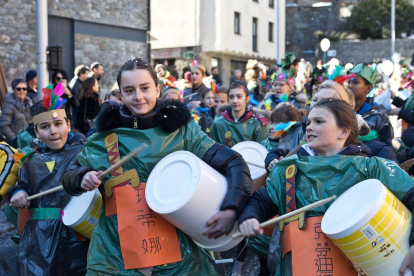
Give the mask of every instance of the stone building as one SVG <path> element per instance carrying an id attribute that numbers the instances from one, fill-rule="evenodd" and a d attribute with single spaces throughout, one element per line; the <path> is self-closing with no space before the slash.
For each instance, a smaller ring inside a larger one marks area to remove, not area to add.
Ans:
<path id="1" fill-rule="evenodd" d="M 275 64 L 278 52 L 281 57 L 284 57 L 285 9 L 285 0 L 177 0 L 173 1 L 151 0 L 151 55 L 153 64 L 168 59 L 169 65 L 176 64 L 181 75 L 181 68 L 188 66 L 195 59 L 205 66 L 210 73 L 211 67 L 218 67 L 224 85 L 228 85 L 232 72 L 236 69 L 240 69 L 244 72 L 248 59 L 256 59 L 268 65 Z M 279 9 L 279 25 L 277 21 L 277 13 Z"/>
<path id="2" fill-rule="evenodd" d="M 60 44 L 63 50 L 63 69 L 68 72 L 70 79 L 74 75 L 73 71 L 76 66 L 82 64 L 89 66 L 96 61 L 104 65 L 105 72 L 101 81 L 101 92 L 105 93 L 110 89 L 116 80 L 116 75 L 121 65 L 130 58 L 137 57 L 148 59 L 147 31 L 148 27 L 148 0 L 85 0 L 81 1 L 65 0 L 48 0 L 48 46 Z M 31 69 L 36 69 L 37 58 L 36 53 L 36 15 L 35 0 L 0 0 L 0 58 L 8 87 L 14 78 L 20 77 L 24 78 L 26 72 Z"/>

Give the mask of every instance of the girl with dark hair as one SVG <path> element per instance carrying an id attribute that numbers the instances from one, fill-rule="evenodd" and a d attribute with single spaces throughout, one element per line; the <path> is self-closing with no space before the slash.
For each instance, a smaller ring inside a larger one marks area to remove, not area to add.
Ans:
<path id="1" fill-rule="evenodd" d="M 366 146 L 358 143 L 358 125 L 353 109 L 344 101 L 337 99 L 322 99 L 311 110 L 307 121 L 306 134 L 308 144 L 301 147 L 298 154 L 284 159 L 276 164 L 268 176 L 266 185 L 254 193 L 239 219 L 239 229 L 245 237 L 264 234 L 258 223 L 266 221 L 276 215 L 282 215 L 328 197 L 335 195 L 339 196 L 356 184 L 367 179 L 378 179 L 400 200 L 412 211 L 414 207 L 414 179 L 402 170 L 392 162 L 376 157 L 368 158 L 369 150 Z M 315 231 L 301 231 L 293 223 L 283 225 L 284 231 L 279 233 L 279 226 L 275 227 L 272 238 L 268 263 L 272 263 L 272 273 L 278 276 L 292 275 L 292 266 L 301 266 L 307 263 L 311 264 L 307 270 L 315 272 L 314 260 L 315 248 L 303 247 L 301 253 L 308 250 L 312 260 L 301 259 L 299 263 L 292 263 L 298 260 L 297 252 L 292 246 L 292 240 L 314 239 Z M 303 214 L 299 220 L 299 226 L 303 218 L 304 225 L 311 229 L 320 222 L 329 205 L 325 205 Z M 357 275 L 357 271 L 351 272 L 353 267 L 349 264 L 343 274 L 335 268 L 335 272 L 339 275 Z M 412 247 L 403 263 L 407 264 L 414 256 L 414 247 Z M 347 260 L 338 253 L 339 262 L 346 264 Z M 410 236 L 410 245 L 414 244 L 414 231 Z M 286 232 L 291 234 L 293 239 L 285 239 Z M 288 198 L 293 198 L 294 205 L 287 202 Z M 334 247 L 330 247 L 330 255 L 333 250 L 339 250 Z M 289 181 L 294 181 L 293 190 L 290 185 Z M 403 264 L 402 271 L 407 268 Z M 285 252 L 286 248 L 292 248 Z"/>
<path id="2" fill-rule="evenodd" d="M 211 127 L 211 138 L 221 143 L 231 147 L 240 142 L 245 141 L 255 141 L 259 143 L 269 136 L 269 126 L 267 118 L 254 114 L 251 107 L 248 105 L 250 98 L 249 92 L 244 82 L 236 81 L 231 84 L 231 85 L 228 91 L 230 106 L 225 109 L 226 110 L 219 115 L 217 115 Z"/>
<path id="3" fill-rule="evenodd" d="M 73 122 L 72 118 L 72 110 L 76 109 L 78 108 L 80 104 L 78 100 L 72 93 L 69 88 L 68 83 L 68 76 L 65 70 L 56 70 L 53 72 L 52 79 L 52 83 L 54 87 L 55 88 L 59 82 L 61 82 L 65 90 L 64 94 L 61 97 L 66 100 L 65 107 L 65 111 L 67 115 L 67 118 L 72 122 Z"/>
<path id="4" fill-rule="evenodd" d="M 2 114 L 0 118 L 0 127 L 1 131 L 5 137 L 6 142 L 13 147 L 17 148 L 17 143 L 16 138 L 19 132 L 27 128 L 32 122 L 32 117 L 30 112 L 30 108 L 33 104 L 31 99 L 27 95 L 27 85 L 25 80 L 21 79 L 14 79 L 11 84 L 13 92 L 6 95 L 6 103 L 2 110 Z"/>
<path id="5" fill-rule="evenodd" d="M 72 195 L 78 195 L 86 191 L 93 190 L 99 187 L 102 194 L 105 207 L 92 237 L 88 257 L 88 275 L 115 274 L 140 275 L 144 274 L 163 275 L 217 275 L 213 267 L 208 263 L 207 258 L 188 236 L 170 224 L 168 229 L 155 229 L 162 232 L 159 241 L 161 250 L 168 250 L 163 235 L 170 229 L 174 230 L 167 233 L 174 235 L 171 242 L 177 241 L 177 249 L 170 252 L 171 256 L 181 256 L 180 261 L 173 262 L 164 255 L 148 268 L 139 264 L 140 257 L 149 255 L 150 241 L 147 242 L 148 253 L 144 252 L 142 239 L 132 239 L 122 234 L 129 231 L 138 232 L 128 226 L 120 227 L 124 221 L 120 217 L 129 216 L 136 220 L 137 210 L 132 208 L 122 210 L 117 207 L 118 203 L 128 199 L 137 202 L 136 190 L 131 193 L 122 192 L 133 188 L 126 183 L 132 183 L 133 187 L 143 187 L 154 168 L 160 160 L 171 153 L 184 150 L 191 152 L 227 178 L 229 188 L 218 213 L 206 222 L 210 229 L 202 234 L 214 239 L 231 232 L 236 219 L 248 200 L 252 183 L 249 170 L 241 155 L 232 150 L 217 143 L 208 137 L 199 127 L 184 104 L 178 101 L 159 100 L 160 88 L 155 70 L 148 62 L 139 58 L 135 58 L 125 63 L 119 71 L 117 79 L 123 101 L 122 105 L 109 101 L 104 103 L 96 120 L 97 133 L 91 137 L 78 157 L 80 164 L 69 171 L 63 177 L 63 185 L 66 191 Z M 106 178 L 101 182 L 97 177 L 97 172 L 109 167 L 116 158 L 112 158 L 114 151 L 123 156 L 141 144 L 146 144 L 148 148 L 139 153 L 129 162 L 122 166 L 119 177 Z M 130 251 L 122 249 L 125 244 L 132 244 Z M 181 184 L 176 187 L 178 193 L 185 187 Z M 125 270 L 126 262 L 134 269 Z M 149 208 L 144 197 L 143 204 Z M 151 225 L 150 234 L 156 225 Z M 131 171 L 137 176 L 132 179 Z M 155 219 L 156 213 L 150 213 Z"/>
<path id="6" fill-rule="evenodd" d="M 76 118 L 77 122 L 76 121 L 75 127 L 81 132 L 86 135 L 90 129 L 94 128 L 95 119 L 99 112 L 99 83 L 95 77 L 91 77 L 87 79 L 82 83 L 81 92 L 81 99 Z"/>

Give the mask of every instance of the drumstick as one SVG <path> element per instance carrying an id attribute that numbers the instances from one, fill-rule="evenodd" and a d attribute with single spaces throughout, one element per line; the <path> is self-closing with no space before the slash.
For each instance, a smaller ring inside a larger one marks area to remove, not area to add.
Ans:
<path id="1" fill-rule="evenodd" d="M 101 174 L 98 177 L 99 180 L 101 180 L 108 175 L 113 171 L 116 170 L 124 164 L 131 160 L 134 156 L 148 147 L 146 144 L 141 144 L 141 145 L 127 155 L 122 159 L 113 165 L 111 166 Z M 62 184 L 61 186 L 55 187 L 51 189 L 47 190 L 31 196 L 26 199 L 29 201 L 36 198 L 41 197 L 45 195 L 59 191 L 63 189 L 63 188 Z"/>
<path id="2" fill-rule="evenodd" d="M 260 168 L 265 169 L 264 165 L 261 165 L 255 162 L 245 160 L 245 162 L 249 165 L 255 166 Z"/>
<path id="3" fill-rule="evenodd" d="M 298 214 L 311 210 L 315 208 L 323 205 L 331 201 L 336 199 L 337 197 L 335 194 L 334 196 L 318 201 L 309 205 L 296 210 L 289 213 L 267 221 L 260 224 L 260 228 L 263 228 L 268 226 L 273 225 L 288 218 L 292 217 Z M 238 232 L 231 235 L 232 238 L 235 239 L 242 237 L 242 233 Z"/>
<path id="4" fill-rule="evenodd" d="M 184 99 L 194 96 L 198 94 L 198 92 L 194 92 L 196 93 L 193 93 L 182 98 Z"/>

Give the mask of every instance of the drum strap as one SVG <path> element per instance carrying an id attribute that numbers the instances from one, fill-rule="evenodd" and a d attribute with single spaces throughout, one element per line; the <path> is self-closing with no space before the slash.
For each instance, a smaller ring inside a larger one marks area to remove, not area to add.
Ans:
<path id="1" fill-rule="evenodd" d="M 286 190 L 286 212 L 288 213 L 293 211 L 297 209 L 296 206 L 295 183 L 295 177 L 297 172 L 297 168 L 295 164 L 292 164 L 286 169 L 285 174 L 286 180 L 285 184 Z M 306 214 L 302 213 L 297 215 L 280 222 L 279 225 L 279 231 L 283 231 L 284 228 L 289 222 L 298 220 L 299 222 L 299 229 L 303 229 L 305 225 L 305 215 Z"/>
<path id="2" fill-rule="evenodd" d="M 138 172 L 134 169 L 124 172 L 123 168 L 119 166 L 119 168 L 111 173 L 112 177 L 105 182 L 104 186 L 105 194 L 104 192 L 105 204 L 105 215 L 108 216 L 118 213 L 117 212 L 116 196 L 112 196 L 115 188 L 121 187 L 126 185 L 130 185 L 135 188 L 139 187 L 140 181 Z M 115 132 L 110 134 L 105 137 L 105 146 L 108 153 L 108 157 L 110 165 L 113 165 L 121 159 L 119 150 L 118 145 L 118 136 Z"/>
<path id="3" fill-rule="evenodd" d="M 29 210 L 31 213 L 30 220 L 57 220 L 61 219 L 62 211 L 60 208 L 30 208 Z"/>

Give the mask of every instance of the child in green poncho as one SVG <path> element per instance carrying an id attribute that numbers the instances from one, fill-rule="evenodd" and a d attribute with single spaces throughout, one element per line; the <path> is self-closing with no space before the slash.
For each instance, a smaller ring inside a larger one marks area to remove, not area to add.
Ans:
<path id="1" fill-rule="evenodd" d="M 269 136 L 269 126 L 267 118 L 254 114 L 251 108 L 248 104 L 250 99 L 249 92 L 247 88 L 243 82 L 237 81 L 232 83 L 228 91 L 230 106 L 226 108 L 226 110 L 219 115 L 217 115 L 211 128 L 211 138 L 220 143 L 231 147 L 240 142 L 247 141 L 255 141 L 259 143 Z"/>

